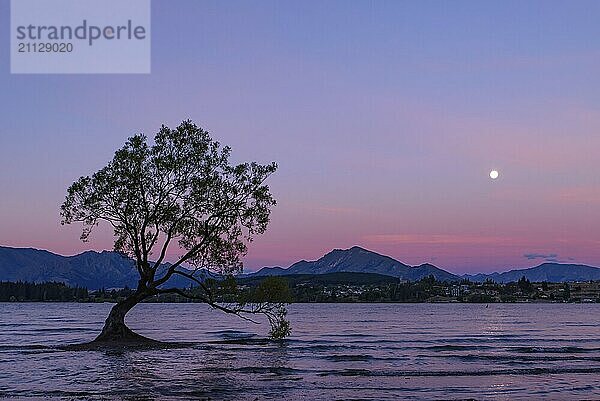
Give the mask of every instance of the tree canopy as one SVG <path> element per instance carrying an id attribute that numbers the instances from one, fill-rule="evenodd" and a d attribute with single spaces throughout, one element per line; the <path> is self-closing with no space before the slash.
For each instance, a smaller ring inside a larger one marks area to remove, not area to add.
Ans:
<path id="1" fill-rule="evenodd" d="M 267 316 L 272 325 L 272 333 L 280 337 L 287 335 L 289 331 L 283 304 L 273 302 L 249 305 L 244 303 L 225 306 L 217 303 L 209 287 L 194 274 L 203 268 L 224 276 L 242 272 L 242 258 L 247 251 L 247 245 L 257 235 L 264 233 L 269 222 L 270 211 L 276 202 L 264 181 L 278 169 L 275 163 L 263 165 L 254 162 L 237 164 L 230 164 L 231 149 L 212 139 L 209 133 L 188 120 L 173 129 L 163 125 L 151 145 L 144 134 L 131 136 L 109 163 L 91 176 L 83 176 L 69 187 L 61 210 L 62 224 L 83 223 L 82 240 L 86 241 L 101 221 L 109 222 L 115 232 L 114 250 L 135 260 L 140 279 L 135 298 L 128 303 L 129 309 L 122 305 L 123 315 L 135 304 L 147 297 L 163 293 L 172 293 L 201 299 L 216 309 L 242 316 L 259 313 Z M 168 288 L 168 279 L 174 275 L 183 276 L 204 290 L 202 294 L 192 294 L 180 288 Z M 158 270 L 175 248 L 181 254 L 165 269 Z M 182 264 L 190 266 L 193 270 L 181 269 Z"/>

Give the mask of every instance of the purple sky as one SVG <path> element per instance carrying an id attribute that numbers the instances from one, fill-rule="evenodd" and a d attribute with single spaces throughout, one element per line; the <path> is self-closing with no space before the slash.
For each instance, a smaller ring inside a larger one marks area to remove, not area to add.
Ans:
<path id="1" fill-rule="evenodd" d="M 0 245 L 39 247 L 63 254 L 112 247 L 110 230 L 99 231 L 87 245 L 78 241 L 80 227 L 60 227 L 58 210 L 68 185 L 79 176 L 90 174 L 103 166 L 128 136 L 139 131 L 152 135 L 163 123 L 172 126 L 189 117 L 233 149 L 235 160 L 277 161 L 281 167 L 270 183 L 278 201 L 268 233 L 253 243 L 245 265 L 250 270 L 267 265 L 287 266 L 300 259 L 315 259 L 332 249 L 359 245 L 412 264 L 430 262 L 456 273 L 499 270 L 533 266 L 547 259 L 600 265 L 600 46 L 600 1 L 399 2 L 395 1 L 258 2 L 180 1 L 152 1 L 152 75 L 10 75 L 8 57 L 0 58 Z M 0 25 L 8 27 L 9 1 L 0 0 Z M 8 28 L 1 30 L 0 54 L 9 55 Z M 492 182 L 488 175 L 491 168 L 500 170 L 500 178 Z"/>

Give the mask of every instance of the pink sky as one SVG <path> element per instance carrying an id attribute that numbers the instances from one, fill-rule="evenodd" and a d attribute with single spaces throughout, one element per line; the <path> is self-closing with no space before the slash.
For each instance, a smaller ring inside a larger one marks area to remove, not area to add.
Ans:
<path id="1" fill-rule="evenodd" d="M 252 270 L 268 265 L 288 266 L 299 259 L 316 259 L 332 249 L 359 245 L 411 264 L 429 262 L 455 273 L 501 270 L 537 265 L 546 258 L 600 265 L 600 177 L 597 170 L 600 159 L 600 53 L 597 48 L 599 2 L 577 2 L 566 7 L 553 7 L 550 2 L 455 3 L 451 8 L 425 2 L 329 3 L 319 6 L 297 3 L 232 4 L 182 1 L 177 9 L 159 1 L 153 3 L 151 75 L 11 75 L 7 58 L 0 62 L 0 184 L 0 245 L 43 248 L 63 254 L 112 248 L 111 232 L 101 228 L 87 245 L 79 241 L 79 227 L 60 227 L 58 211 L 69 183 L 102 167 L 130 134 L 142 131 L 151 135 L 164 123 L 172 126 L 189 117 L 212 133 L 216 139 L 232 147 L 234 160 L 277 161 L 280 167 L 270 184 L 278 202 L 268 232 L 252 244 L 245 265 Z M 8 5 L 0 2 L 0 20 L 8 27 Z M 8 54 L 8 38 L 0 42 L 0 51 Z M 494 182 L 488 176 L 492 168 L 501 172 Z"/>

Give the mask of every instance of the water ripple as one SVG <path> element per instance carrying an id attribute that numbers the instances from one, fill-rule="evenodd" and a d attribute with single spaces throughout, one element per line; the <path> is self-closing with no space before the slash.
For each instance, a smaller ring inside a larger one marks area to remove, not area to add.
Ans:
<path id="1" fill-rule="evenodd" d="M 267 339 L 268 325 L 258 325 L 220 314 L 200 304 L 145 304 L 137 306 L 128 317 L 130 326 L 142 334 L 178 345 L 151 349 L 127 349 L 78 352 L 63 346 L 93 340 L 110 308 L 111 304 L 0 304 L 0 398 L 30 400 L 193 400 L 212 399 L 235 400 L 297 400 L 362 399 L 385 400 L 408 399 L 470 399 L 493 400 L 562 399 L 567 400 L 600 399 L 600 305 L 555 304 L 551 305 L 491 305 L 485 309 L 478 305 L 454 304 L 312 304 L 292 305 L 289 314 L 294 334 L 284 342 Z"/>

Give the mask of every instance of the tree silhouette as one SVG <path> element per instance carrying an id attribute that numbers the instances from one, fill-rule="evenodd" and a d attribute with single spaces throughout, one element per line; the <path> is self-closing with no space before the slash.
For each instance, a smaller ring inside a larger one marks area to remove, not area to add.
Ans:
<path id="1" fill-rule="evenodd" d="M 131 136 L 109 163 L 91 176 L 81 177 L 68 188 L 66 198 L 61 207 L 62 224 L 83 223 L 82 240 L 86 241 L 100 221 L 108 222 L 114 230 L 116 251 L 134 259 L 139 276 L 137 288 L 134 293 L 113 307 L 100 334 L 95 341 L 138 341 L 147 339 L 131 331 L 124 323 L 125 315 L 137 304 L 147 298 L 160 294 L 173 294 L 201 300 L 216 309 L 250 319 L 248 315 L 265 314 L 272 326 L 271 335 L 278 337 L 289 335 L 289 323 L 285 320 L 286 312 L 284 303 L 272 302 L 223 304 L 217 301 L 213 292 L 195 273 L 204 268 L 223 275 L 231 275 L 242 271 L 241 257 L 247 252 L 247 243 L 267 229 L 271 207 L 276 204 L 265 181 L 277 168 L 276 164 L 261 165 L 253 162 L 233 165 L 229 161 L 231 149 L 212 140 L 208 132 L 187 119 L 174 130 L 162 125 L 151 146 L 144 134 Z M 183 276 L 203 291 L 191 291 L 168 286 L 169 279 L 175 275 Z M 165 269 L 163 264 L 167 253 L 175 242 L 183 255 Z M 193 270 L 182 269 L 184 263 Z"/>

